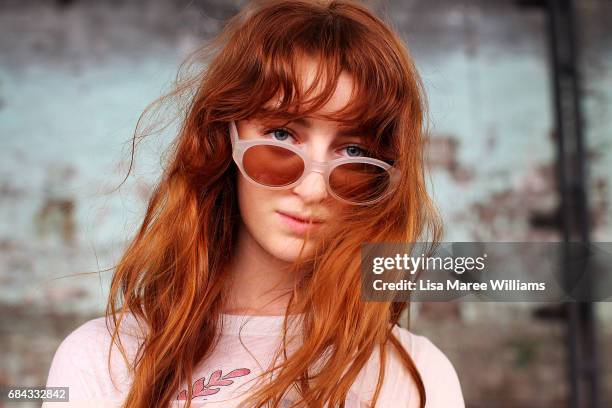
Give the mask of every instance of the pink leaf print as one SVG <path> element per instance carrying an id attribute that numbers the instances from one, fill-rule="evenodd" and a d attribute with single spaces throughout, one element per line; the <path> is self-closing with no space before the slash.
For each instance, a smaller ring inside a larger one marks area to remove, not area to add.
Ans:
<path id="1" fill-rule="evenodd" d="M 227 386 L 233 384 L 234 381 L 228 379 L 230 378 L 234 378 L 250 374 L 250 370 L 246 368 L 242 368 L 233 370 L 224 376 L 222 376 L 222 370 L 217 370 L 212 373 L 207 384 L 204 383 L 205 377 L 198 379 L 193 385 L 193 398 L 206 396 L 215 394 L 219 392 L 221 388 L 212 388 L 214 387 Z M 177 399 L 182 400 L 187 400 L 187 390 L 183 390 L 178 394 Z"/>
<path id="2" fill-rule="evenodd" d="M 221 389 L 217 388 L 213 388 L 215 389 L 209 388 L 207 388 L 205 389 L 199 393 L 194 395 L 194 397 L 200 396 L 204 396 L 216 394 Z"/>
<path id="3" fill-rule="evenodd" d="M 250 370 L 246 368 L 239 368 L 241 369 L 236 369 L 223 376 L 223 379 L 225 379 L 237 377 L 246 375 L 250 373 Z"/>
<path id="4" fill-rule="evenodd" d="M 221 370 L 216 370 L 211 376 L 207 385 L 208 387 L 230 385 L 234 382 L 230 380 L 222 380 L 221 377 Z"/>
<path id="5" fill-rule="evenodd" d="M 204 382 L 204 378 L 200 378 L 200 379 L 196 381 L 193 385 L 193 393 L 197 395 L 203 391 L 205 387 Z"/>

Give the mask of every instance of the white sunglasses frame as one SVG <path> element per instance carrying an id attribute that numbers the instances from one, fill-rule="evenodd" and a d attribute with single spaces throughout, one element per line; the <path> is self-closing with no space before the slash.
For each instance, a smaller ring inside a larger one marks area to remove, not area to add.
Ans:
<path id="1" fill-rule="evenodd" d="M 291 145 L 285 142 L 266 139 L 240 140 L 235 121 L 229 121 L 229 130 L 232 147 L 232 157 L 240 171 L 247 180 L 257 186 L 273 190 L 285 190 L 293 188 L 301 183 L 305 177 L 313 171 L 321 173 L 325 179 L 327 192 L 336 199 L 342 202 L 353 205 L 369 205 L 381 201 L 394 191 L 398 184 L 400 179 L 400 173 L 398 169 L 391 165 L 383 161 L 376 159 L 367 157 L 345 158 L 338 158 L 323 162 L 311 160 L 304 148 Z M 304 162 L 304 170 L 301 176 L 295 181 L 289 184 L 282 186 L 270 186 L 257 182 L 250 177 L 243 166 L 243 158 L 245 153 L 249 148 L 258 145 L 267 145 L 281 147 L 292 151 L 302 158 Z M 390 174 L 390 180 L 388 188 L 382 195 L 375 199 L 362 203 L 352 202 L 341 197 L 334 192 L 330 185 L 329 177 L 334 168 L 347 163 L 365 163 L 375 165 L 382 168 Z"/>

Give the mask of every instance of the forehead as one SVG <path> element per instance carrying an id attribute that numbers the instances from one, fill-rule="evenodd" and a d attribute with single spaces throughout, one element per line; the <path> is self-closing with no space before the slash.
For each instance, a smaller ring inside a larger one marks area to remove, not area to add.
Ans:
<path id="1" fill-rule="evenodd" d="M 315 117 L 319 116 L 332 115 L 348 107 L 351 103 L 354 96 L 355 89 L 353 77 L 345 71 L 342 71 L 335 82 L 333 93 L 323 106 L 309 116 Z M 301 95 L 306 93 L 314 99 L 322 92 L 326 82 L 325 80 L 317 79 L 317 69 L 320 68 L 315 59 L 308 57 L 302 57 L 299 61 L 299 65 L 297 71 L 297 77 L 299 84 Z M 276 95 L 264 104 L 264 110 L 273 111 L 280 105 L 282 95 Z"/>

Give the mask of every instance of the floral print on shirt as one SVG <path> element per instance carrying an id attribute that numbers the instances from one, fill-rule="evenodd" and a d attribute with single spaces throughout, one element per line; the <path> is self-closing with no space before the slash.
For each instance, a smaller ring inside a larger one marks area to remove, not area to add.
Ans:
<path id="1" fill-rule="evenodd" d="M 198 379 L 193 385 L 193 394 L 192 399 L 198 397 L 204 397 L 216 394 L 220 391 L 222 386 L 230 386 L 234 381 L 230 379 L 244 376 L 250 374 L 251 370 L 247 368 L 239 368 L 233 370 L 222 376 L 222 370 L 217 370 L 213 372 L 207 382 L 205 377 Z M 187 390 L 183 389 L 177 396 L 177 400 L 184 400 L 188 399 Z"/>

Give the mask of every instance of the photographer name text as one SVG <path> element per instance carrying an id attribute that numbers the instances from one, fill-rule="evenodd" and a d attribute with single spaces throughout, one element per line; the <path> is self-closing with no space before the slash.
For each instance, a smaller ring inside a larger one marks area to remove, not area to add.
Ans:
<path id="1" fill-rule="evenodd" d="M 526 282 L 516 279 L 506 279 L 490 280 L 487 282 L 464 282 L 456 280 L 448 280 L 444 282 L 440 282 L 425 280 L 412 281 L 405 279 L 395 282 L 388 282 L 378 279 L 373 281 L 373 288 L 377 291 L 412 291 L 416 290 L 423 291 L 443 291 L 447 290 L 464 291 L 485 291 L 489 290 L 504 291 L 544 291 L 546 288 L 546 282 Z"/>

